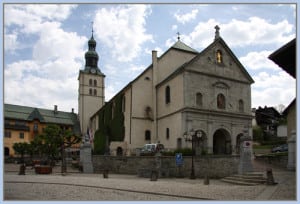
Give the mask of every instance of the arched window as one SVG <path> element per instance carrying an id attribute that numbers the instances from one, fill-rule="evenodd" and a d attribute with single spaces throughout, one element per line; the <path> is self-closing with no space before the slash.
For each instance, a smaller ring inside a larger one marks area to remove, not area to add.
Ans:
<path id="1" fill-rule="evenodd" d="M 221 64 L 223 62 L 223 58 L 221 50 L 217 50 L 216 55 L 216 60 L 218 64 Z"/>
<path id="2" fill-rule="evenodd" d="M 170 132 L 169 128 L 166 128 L 166 139 L 169 140 L 170 136 Z"/>
<path id="3" fill-rule="evenodd" d="M 93 82 L 92 79 L 89 79 L 89 84 L 91 87 Z"/>
<path id="4" fill-rule="evenodd" d="M 150 141 L 151 139 L 151 131 L 150 130 L 146 130 L 145 133 L 145 139 L 146 141 Z"/>
<path id="5" fill-rule="evenodd" d="M 95 88 L 94 90 L 94 96 L 98 95 L 97 94 L 97 90 Z"/>
<path id="6" fill-rule="evenodd" d="M 238 107 L 240 112 L 244 112 L 244 103 L 242 99 L 240 99 L 238 103 Z"/>
<path id="7" fill-rule="evenodd" d="M 165 100 L 166 104 L 169 104 L 170 102 L 170 88 L 168 85 L 165 89 Z"/>
<path id="8" fill-rule="evenodd" d="M 97 80 L 94 80 L 94 86 L 97 86 Z"/>
<path id="9" fill-rule="evenodd" d="M 92 95 L 92 89 L 89 89 L 89 95 Z"/>
<path id="10" fill-rule="evenodd" d="M 196 96 L 196 104 L 198 107 L 202 107 L 203 103 L 202 98 L 202 94 L 201 93 L 197 93 Z"/>
<path id="11" fill-rule="evenodd" d="M 225 109 L 226 105 L 226 100 L 224 95 L 222 94 L 218 94 L 217 99 L 217 107 L 220 109 Z"/>

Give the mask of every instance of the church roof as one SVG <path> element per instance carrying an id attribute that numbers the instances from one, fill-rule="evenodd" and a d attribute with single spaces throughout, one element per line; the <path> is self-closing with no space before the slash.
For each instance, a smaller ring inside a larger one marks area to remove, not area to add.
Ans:
<path id="1" fill-rule="evenodd" d="M 68 125 L 73 126 L 73 132 L 76 134 L 80 134 L 80 126 L 79 121 L 76 114 L 72 112 L 57 111 L 46 109 L 42 109 L 40 108 L 23 106 L 10 104 L 4 104 L 4 115 L 5 119 L 9 119 L 27 121 L 32 121 L 36 119 L 40 121 L 41 123 L 45 123 L 63 125 Z"/>
<path id="2" fill-rule="evenodd" d="M 179 39 L 173 46 L 170 47 L 173 48 L 178 49 L 190 52 L 198 53 L 198 51 L 190 47 L 184 43 Z"/>

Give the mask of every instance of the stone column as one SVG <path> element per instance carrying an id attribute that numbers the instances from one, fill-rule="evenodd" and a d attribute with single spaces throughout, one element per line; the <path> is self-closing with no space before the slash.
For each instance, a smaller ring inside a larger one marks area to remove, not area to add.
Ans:
<path id="1" fill-rule="evenodd" d="M 290 170 L 295 170 L 296 153 L 296 131 L 291 131 L 291 135 L 289 139 L 288 140 L 288 160 L 287 169 Z"/>
<path id="2" fill-rule="evenodd" d="M 240 159 L 238 173 L 240 174 L 244 174 L 248 172 L 252 172 L 253 170 L 251 152 L 252 154 L 251 148 L 252 150 L 252 140 L 250 136 L 244 134 L 241 138 L 240 149 Z"/>
<path id="3" fill-rule="evenodd" d="M 208 123 L 207 121 L 208 126 L 207 131 L 207 150 L 209 154 L 213 154 L 213 122 L 209 121 Z"/>
<path id="4" fill-rule="evenodd" d="M 91 151 L 92 147 L 91 149 L 91 144 L 88 142 L 86 142 L 82 144 L 80 150 L 80 157 L 83 168 L 83 173 L 93 173 L 92 156 Z"/>

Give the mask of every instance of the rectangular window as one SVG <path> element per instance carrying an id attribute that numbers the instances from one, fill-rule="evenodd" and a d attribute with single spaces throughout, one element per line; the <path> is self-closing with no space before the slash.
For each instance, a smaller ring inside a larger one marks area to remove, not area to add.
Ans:
<path id="1" fill-rule="evenodd" d="M 22 132 L 20 132 L 19 137 L 20 139 L 24 139 L 24 133 Z"/>
<path id="2" fill-rule="evenodd" d="M 5 131 L 5 137 L 7 138 L 11 138 L 11 132 L 9 131 Z"/>
<path id="3" fill-rule="evenodd" d="M 10 121 L 9 120 L 5 120 L 5 125 L 10 125 Z"/>

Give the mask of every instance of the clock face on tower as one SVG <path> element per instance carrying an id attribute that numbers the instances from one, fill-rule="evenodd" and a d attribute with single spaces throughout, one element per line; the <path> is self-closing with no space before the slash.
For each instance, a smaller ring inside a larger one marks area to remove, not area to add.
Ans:
<path id="1" fill-rule="evenodd" d="M 92 68 L 91 71 L 91 73 L 95 74 L 96 73 L 96 69 Z"/>

